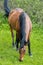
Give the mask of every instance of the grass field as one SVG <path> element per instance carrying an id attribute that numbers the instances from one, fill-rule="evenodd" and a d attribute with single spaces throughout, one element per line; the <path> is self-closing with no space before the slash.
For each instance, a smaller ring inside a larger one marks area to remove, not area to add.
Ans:
<path id="1" fill-rule="evenodd" d="M 27 50 L 25 56 L 24 56 L 24 61 L 23 62 L 19 62 L 18 58 L 19 59 L 19 54 L 18 51 L 15 50 L 15 48 L 12 47 L 12 43 L 11 42 L 12 42 L 12 39 L 11 39 L 11 33 L 10 32 L 8 24 L 0 24 L 0 65 L 43 65 L 43 27 L 42 26 L 38 26 L 37 24 L 33 24 L 33 29 L 32 29 L 31 37 L 30 40 L 31 40 L 31 51 L 32 51 L 32 55 L 33 55 L 33 57 L 29 57 L 29 55 L 28 55 L 28 50 L 26 49 Z M 15 41 L 16 35 L 14 34 L 15 35 L 15 38 L 14 39 Z M 15 33 L 15 32 L 14 32 Z"/>

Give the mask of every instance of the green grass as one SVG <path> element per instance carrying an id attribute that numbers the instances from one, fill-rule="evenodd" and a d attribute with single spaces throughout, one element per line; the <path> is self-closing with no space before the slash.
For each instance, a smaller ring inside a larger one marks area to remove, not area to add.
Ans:
<path id="1" fill-rule="evenodd" d="M 23 62 L 19 62 L 18 58 L 19 59 L 19 52 L 15 50 L 15 48 L 12 47 L 12 39 L 11 39 L 11 33 L 9 29 L 9 27 L 8 24 L 2 24 L 0 25 L 0 65 L 43 65 L 43 27 L 42 26 L 39 26 L 36 24 L 33 25 L 33 29 L 32 29 L 31 37 L 30 40 L 31 40 L 31 50 L 32 50 L 33 57 L 29 57 L 29 55 L 28 55 L 28 50 L 26 52 L 25 56 L 24 56 L 24 61 Z M 15 40 L 16 37 L 16 35 L 14 34 L 15 37 L 14 40 Z M 15 32 L 14 32 L 15 33 Z"/>

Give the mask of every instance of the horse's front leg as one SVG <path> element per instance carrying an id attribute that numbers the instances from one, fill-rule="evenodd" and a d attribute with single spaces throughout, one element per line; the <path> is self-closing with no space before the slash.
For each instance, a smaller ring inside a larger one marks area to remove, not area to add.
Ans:
<path id="1" fill-rule="evenodd" d="M 10 26 L 11 33 L 12 39 L 12 45 L 14 48 L 14 35 L 12 27 Z"/>
<path id="2" fill-rule="evenodd" d="M 30 45 L 30 40 L 28 40 L 28 50 L 29 56 L 32 56 Z"/>
<path id="3" fill-rule="evenodd" d="M 16 50 L 19 50 L 19 39 L 20 37 L 18 32 L 16 32 L 16 44 L 15 42 L 16 46 Z"/>
<path id="4" fill-rule="evenodd" d="M 20 39 L 16 38 L 16 43 L 15 41 L 16 49 L 17 50 L 19 50 L 19 40 Z"/>

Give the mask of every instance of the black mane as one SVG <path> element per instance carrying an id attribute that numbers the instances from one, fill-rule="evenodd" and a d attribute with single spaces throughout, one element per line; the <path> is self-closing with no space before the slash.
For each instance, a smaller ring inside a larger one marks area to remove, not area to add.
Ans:
<path id="1" fill-rule="evenodd" d="M 25 38 L 25 20 L 26 22 L 25 17 L 25 13 L 23 11 L 20 15 L 19 19 L 20 23 L 20 32 L 21 36 L 20 34 L 21 38 L 20 41 L 21 39 L 21 43 L 20 46 L 21 44 L 20 48 L 21 48 L 24 46 Z"/>

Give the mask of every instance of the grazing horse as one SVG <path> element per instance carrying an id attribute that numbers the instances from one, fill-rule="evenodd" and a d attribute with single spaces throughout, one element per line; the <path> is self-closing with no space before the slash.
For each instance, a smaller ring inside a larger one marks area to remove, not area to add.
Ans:
<path id="1" fill-rule="evenodd" d="M 30 34 L 32 29 L 32 25 L 31 21 L 29 17 L 23 10 L 24 9 L 18 8 L 13 9 L 15 10 L 10 11 L 7 5 L 8 0 L 4 0 L 4 9 L 6 14 L 4 15 L 9 18 L 8 19 L 8 20 L 11 31 L 12 39 L 12 43 L 14 47 L 14 35 L 13 30 L 16 30 L 16 47 L 18 50 L 18 44 L 20 41 L 20 47 L 19 51 L 20 55 L 19 60 L 22 61 L 25 54 L 26 47 L 26 43 L 28 46 L 28 50 L 30 57 L 31 55 L 30 42 Z"/>

